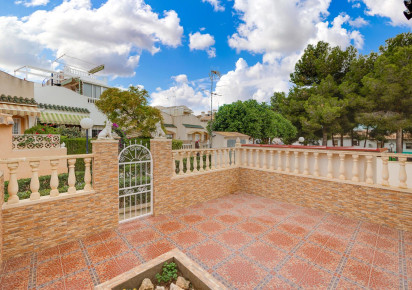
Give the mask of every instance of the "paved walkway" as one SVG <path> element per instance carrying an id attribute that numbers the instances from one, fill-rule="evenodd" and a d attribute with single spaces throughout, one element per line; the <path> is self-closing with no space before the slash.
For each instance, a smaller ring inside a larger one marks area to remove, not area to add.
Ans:
<path id="1" fill-rule="evenodd" d="M 300 287 L 307 289 L 352 289 L 363 288 L 386 289 L 412 289 L 412 234 L 373 224 L 330 214 L 256 196 L 243 194 L 233 195 L 199 204 L 188 209 L 165 216 L 154 217 L 121 224 L 116 230 L 93 235 L 72 243 L 65 244 L 3 263 L 0 281 L 2 289 L 34 288 L 63 289 L 88 289 L 176 247 L 181 250 L 231 289 L 287 289 Z"/>

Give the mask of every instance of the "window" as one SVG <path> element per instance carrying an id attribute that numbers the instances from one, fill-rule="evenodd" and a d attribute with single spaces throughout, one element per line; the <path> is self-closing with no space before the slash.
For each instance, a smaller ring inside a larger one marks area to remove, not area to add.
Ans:
<path id="1" fill-rule="evenodd" d="M 87 97 L 95 99 L 99 99 L 101 95 L 107 88 L 102 87 L 100 86 L 87 83 L 83 83 L 83 95 L 87 96 Z"/>
<path id="2" fill-rule="evenodd" d="M 412 149 L 412 142 L 406 142 L 406 149 Z"/>
<path id="3" fill-rule="evenodd" d="M 21 134 L 21 119 L 17 118 L 13 118 L 14 123 L 13 128 L 13 134 Z"/>
<path id="4" fill-rule="evenodd" d="M 355 140 L 357 139 L 353 140 L 353 146 L 359 146 L 359 140 Z"/>
<path id="5" fill-rule="evenodd" d="M 91 84 L 83 83 L 83 95 L 84 95 L 91 98 L 92 96 L 92 86 Z"/>

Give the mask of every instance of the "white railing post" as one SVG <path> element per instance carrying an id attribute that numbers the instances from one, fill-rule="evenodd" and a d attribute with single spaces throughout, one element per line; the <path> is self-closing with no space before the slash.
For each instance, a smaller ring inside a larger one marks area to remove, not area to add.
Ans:
<path id="1" fill-rule="evenodd" d="M 299 174 L 299 151 L 294 151 L 294 172 L 295 174 Z"/>
<path id="2" fill-rule="evenodd" d="M 285 161 L 286 165 L 284 166 L 286 166 L 285 171 L 289 173 L 290 171 L 290 158 L 289 153 L 290 153 L 287 149 L 285 152 Z"/>
<path id="3" fill-rule="evenodd" d="M 353 156 L 352 154 L 353 161 L 352 174 L 353 172 L 352 181 L 357 182 L 359 182 L 359 175 L 358 160 L 359 156 L 358 154 L 354 154 Z"/>
<path id="4" fill-rule="evenodd" d="M 50 195 L 52 197 L 54 197 L 59 195 L 58 187 L 59 183 L 58 176 L 57 168 L 59 163 L 59 160 L 57 159 L 51 159 L 50 162 L 52 173 L 51 172 L 50 187 L 51 188 Z"/>
<path id="5" fill-rule="evenodd" d="M 399 188 L 407 188 L 407 183 L 406 185 L 407 177 L 406 169 L 405 165 L 406 161 L 406 157 L 400 157 L 398 158 L 399 162 Z"/>
<path id="6" fill-rule="evenodd" d="M 205 171 L 203 167 L 204 164 L 203 159 L 203 155 L 204 151 L 202 149 L 200 152 L 200 172 L 204 172 Z"/>
<path id="7" fill-rule="evenodd" d="M 68 159 L 69 168 L 68 185 L 69 185 L 68 192 L 70 194 L 76 193 L 76 189 L 75 185 L 76 181 L 75 172 L 75 167 L 76 159 Z"/>
<path id="8" fill-rule="evenodd" d="M 19 189 L 18 186 L 17 177 L 17 173 L 16 173 L 19 166 L 19 162 L 15 162 L 7 164 L 7 166 L 10 172 L 10 175 L 8 187 L 9 198 L 7 203 L 10 204 L 18 203 L 19 202 L 19 198 L 17 194 Z"/>
<path id="9" fill-rule="evenodd" d="M 242 160 L 242 165 L 245 167 L 249 166 L 248 165 L 248 149 L 244 148 L 241 150 L 243 151 L 242 154 L 243 162 Z"/>
<path id="10" fill-rule="evenodd" d="M 385 186 L 389 186 L 389 174 L 388 165 L 389 157 L 387 156 L 382 156 L 382 185 Z"/>
<path id="11" fill-rule="evenodd" d="M 373 184 L 373 177 L 372 162 L 372 158 L 374 158 L 370 155 L 366 155 L 366 183 L 369 184 Z"/>
<path id="12" fill-rule="evenodd" d="M 270 150 L 270 170 L 275 170 L 275 152 L 272 148 L 272 150 Z"/>
<path id="13" fill-rule="evenodd" d="M 91 158 L 84 158 L 85 168 L 85 174 L 84 178 L 85 184 L 84 191 L 88 191 L 92 190 L 91 179 L 91 172 L 90 168 L 91 162 Z"/>
<path id="14" fill-rule="evenodd" d="M 308 157 L 309 153 L 310 152 L 306 151 L 304 153 L 304 173 L 302 174 L 307 175 L 309 174 L 309 166 Z"/>
<path id="15" fill-rule="evenodd" d="M 282 152 L 283 151 L 279 150 L 277 156 L 278 154 L 277 163 L 277 169 L 278 171 L 282 171 Z"/>
<path id="16" fill-rule="evenodd" d="M 206 159 L 206 166 L 205 170 L 208 171 L 210 170 L 210 162 L 209 157 L 210 151 L 208 150 L 205 151 Z"/>
<path id="17" fill-rule="evenodd" d="M 339 154 L 340 161 L 339 174 L 340 172 L 339 178 L 340 180 L 344 180 L 346 179 L 345 174 L 345 157 L 346 155 L 342 153 Z"/>
<path id="18" fill-rule="evenodd" d="M 319 170 L 319 159 L 318 161 L 319 156 L 319 152 L 314 152 L 314 176 L 318 177 L 319 175 L 320 177 Z"/>
<path id="19" fill-rule="evenodd" d="M 251 149 L 246 149 L 246 167 L 249 167 L 250 169 L 251 165 Z"/>
<path id="20" fill-rule="evenodd" d="M 194 168 L 193 172 L 196 173 L 194 172 L 198 172 L 198 165 L 197 156 L 198 152 L 196 150 L 193 154 L 194 160 L 193 164 Z"/>
<path id="21" fill-rule="evenodd" d="M 38 190 L 39 190 L 40 186 L 38 173 L 40 162 L 41 161 L 30 161 L 29 164 L 31 168 L 32 172 L 32 175 L 30 185 L 31 194 L 30 195 L 30 200 L 36 200 L 40 199 L 40 194 Z"/>
<path id="22" fill-rule="evenodd" d="M 327 178 L 331 178 L 332 180 L 333 176 L 333 165 L 332 163 L 333 153 L 327 153 L 328 164 L 327 168 L 328 168 Z"/>
<path id="23" fill-rule="evenodd" d="M 176 165 L 176 159 L 177 153 L 175 152 L 172 153 L 172 159 L 173 165 L 172 169 L 173 167 L 173 176 L 176 176 L 177 175 L 176 170 L 177 170 Z"/>
<path id="24" fill-rule="evenodd" d="M 211 153 L 211 170 L 215 170 L 216 168 L 216 155 L 214 154 L 217 154 L 217 150 L 212 150 Z"/>
<path id="25" fill-rule="evenodd" d="M 178 175 L 180 175 L 184 174 L 183 169 L 183 153 L 181 152 L 179 152 L 179 160 L 178 162 L 179 166 L 179 170 Z"/>

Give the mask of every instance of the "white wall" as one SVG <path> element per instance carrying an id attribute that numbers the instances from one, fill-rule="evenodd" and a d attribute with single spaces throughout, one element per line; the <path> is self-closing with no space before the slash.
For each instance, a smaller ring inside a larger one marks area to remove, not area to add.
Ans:
<path id="1" fill-rule="evenodd" d="M 66 88 L 57 86 L 43 86 L 40 84 L 35 84 L 34 89 L 34 96 L 35 100 L 39 103 L 52 104 L 56 105 L 76 107 L 85 108 L 90 111 L 90 117 L 93 121 L 95 125 L 100 126 L 104 126 L 105 122 L 107 119 L 105 115 L 101 113 L 93 103 L 88 103 L 86 96 L 81 95 Z"/>

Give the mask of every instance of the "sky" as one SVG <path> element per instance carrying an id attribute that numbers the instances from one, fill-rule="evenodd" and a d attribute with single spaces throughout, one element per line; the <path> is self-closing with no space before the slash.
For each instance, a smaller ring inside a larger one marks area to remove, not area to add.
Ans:
<path id="1" fill-rule="evenodd" d="M 362 55 L 378 50 L 385 40 L 403 32 L 411 32 L 412 20 L 407 21 L 403 14 L 404 8 L 403 0 L 170 0 L 0 0 L 0 70 L 12 73 L 15 69 L 25 65 L 31 65 L 48 69 L 57 69 L 53 60 L 62 55 L 84 60 L 91 64 L 105 64 L 105 70 L 100 73 L 108 77 L 110 86 L 126 88 L 131 85 L 144 87 L 150 94 L 150 104 L 163 106 L 186 105 L 196 113 L 210 110 L 210 94 L 211 86 L 209 75 L 211 70 L 220 72 L 221 77 L 214 82 L 213 108 L 239 100 L 255 99 L 260 102 L 268 102 L 275 91 L 288 91 L 290 87 L 289 76 L 307 45 L 323 40 L 343 48 L 353 44 Z"/>

